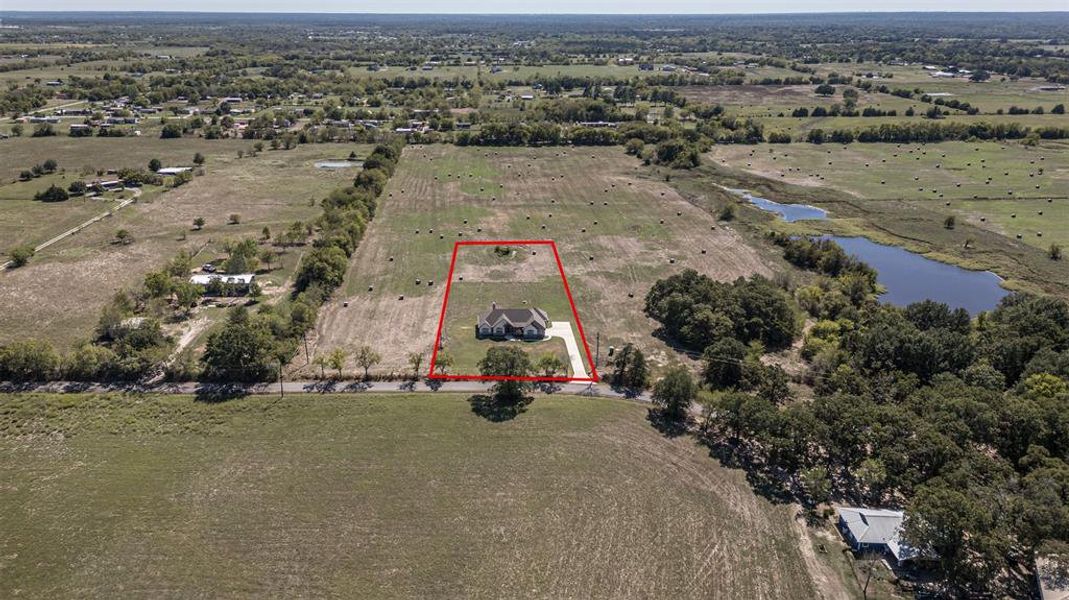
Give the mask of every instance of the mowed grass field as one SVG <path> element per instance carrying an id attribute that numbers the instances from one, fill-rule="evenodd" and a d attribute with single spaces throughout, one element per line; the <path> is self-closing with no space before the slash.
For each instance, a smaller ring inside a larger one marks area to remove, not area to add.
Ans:
<path id="1" fill-rule="evenodd" d="M 775 505 L 753 494 L 742 472 L 723 468 L 689 437 L 667 438 L 646 422 L 644 405 L 618 400 L 541 395 L 513 420 L 493 423 L 473 413 L 466 395 L 386 395 L 254 397 L 213 404 L 182 396 L 63 395 L 7 395 L 0 402 L 0 597 L 211 597 L 660 598 L 790 598 L 847 597 L 836 571 L 817 563 L 815 574 L 806 569 L 816 556 L 790 505 Z"/>
<path id="2" fill-rule="evenodd" d="M 117 138 L 84 155 L 85 160 L 108 155 L 110 164 L 138 164 L 158 155 L 165 164 L 188 164 L 197 148 L 206 155 L 205 174 L 178 189 L 147 190 L 138 201 L 98 223 L 43 250 L 24 267 L 0 273 L 0 343 L 31 337 L 51 341 L 62 351 L 90 335 L 102 307 L 119 288 L 136 285 L 146 273 L 160 268 L 182 248 L 196 254 L 195 265 L 223 256 L 224 242 L 250 237 L 259 239 L 264 225 L 277 233 L 297 220 L 308 221 L 321 213 L 317 202 L 335 187 L 348 185 L 354 173 L 349 170 L 328 171 L 313 167 L 316 160 L 366 152 L 366 147 L 350 145 L 304 145 L 290 151 L 264 152 L 254 157 L 237 158 L 234 144 L 178 140 L 173 148 L 165 139 L 146 146 L 139 139 Z M 280 255 L 274 270 L 261 278 L 268 294 L 283 285 L 297 263 L 303 249 L 297 246 Z M 114 243 L 115 232 L 126 228 L 134 241 L 126 246 Z M 73 198 L 49 210 L 79 209 L 84 201 Z M 41 230 L 36 239 L 63 232 L 65 223 Z M 193 231 L 193 219 L 201 216 L 207 221 L 204 229 Z M 239 215 L 240 224 L 229 224 L 230 214 Z M 58 161 L 64 165 L 63 154 L 57 151 Z M 48 152 L 36 149 L 39 156 Z M 18 205 L 5 210 L 17 211 Z"/>
<path id="3" fill-rule="evenodd" d="M 813 188 L 830 187 L 869 201 L 889 200 L 908 200 L 949 215 L 954 214 L 976 226 L 1001 233 L 1044 249 L 1053 242 L 1069 246 L 1069 145 L 1050 141 L 1032 148 L 1016 143 L 977 142 L 947 142 L 936 144 L 880 144 L 820 145 L 806 144 L 742 146 L 716 146 L 708 156 L 712 162 L 765 177 Z"/>
<path id="4" fill-rule="evenodd" d="M 687 201 L 662 179 L 653 179 L 653 172 L 618 148 L 544 149 L 532 148 L 483 149 L 442 146 L 409 146 L 385 192 L 377 216 L 351 262 L 345 289 L 321 311 L 317 332 L 316 353 L 368 344 L 384 356 L 379 371 L 405 371 L 408 352 L 430 353 L 442 305 L 444 285 L 455 240 L 554 239 L 589 341 L 600 331 L 602 347 L 634 341 L 646 350 L 655 362 L 666 363 L 676 354 L 651 336 L 657 325 L 643 315 L 644 296 L 653 281 L 689 267 L 723 280 L 759 273 L 771 276 L 770 258 L 744 241 L 732 228 L 719 225 L 707 211 Z"/>

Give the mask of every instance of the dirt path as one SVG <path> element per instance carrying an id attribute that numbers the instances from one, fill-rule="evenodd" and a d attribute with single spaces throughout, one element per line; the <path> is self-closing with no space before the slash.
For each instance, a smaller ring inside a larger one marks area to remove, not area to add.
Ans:
<path id="1" fill-rule="evenodd" d="M 132 197 L 119 202 L 115 207 L 88 220 L 38 245 L 34 249 L 35 253 L 39 252 L 60 241 L 106 218 L 110 217 L 114 213 L 134 202 L 141 196 L 143 190 L 136 188 L 132 188 Z M 0 271 L 6 269 L 11 265 L 12 261 L 7 261 L 0 265 Z"/>
<path id="2" fill-rule="evenodd" d="M 844 587 L 849 583 L 842 581 L 836 572 L 816 555 L 810 534 L 802 518 L 795 518 L 794 523 L 794 528 L 797 538 L 799 551 L 814 582 L 816 588 L 824 600 L 853 600 L 854 596 Z M 802 507 L 797 507 L 799 511 Z"/>

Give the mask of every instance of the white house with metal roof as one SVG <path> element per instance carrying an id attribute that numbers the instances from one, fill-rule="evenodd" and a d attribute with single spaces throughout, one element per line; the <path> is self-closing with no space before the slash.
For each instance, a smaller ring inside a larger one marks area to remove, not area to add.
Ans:
<path id="1" fill-rule="evenodd" d="M 930 554 L 917 550 L 900 539 L 904 520 L 903 511 L 852 507 L 839 507 L 837 512 L 839 516 L 838 526 L 845 539 L 855 552 L 873 551 L 881 553 L 888 553 L 899 563 L 919 558 L 926 558 Z"/>

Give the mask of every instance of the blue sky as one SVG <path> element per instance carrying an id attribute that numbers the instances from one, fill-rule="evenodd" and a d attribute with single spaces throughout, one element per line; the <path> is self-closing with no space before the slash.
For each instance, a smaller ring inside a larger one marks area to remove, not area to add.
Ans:
<path id="1" fill-rule="evenodd" d="M 215 0 L 189 0 L 162 2 L 146 0 L 0 0 L 0 10 L 47 11 L 168 11 L 283 12 L 462 13 L 568 14 L 573 13 L 642 14 L 792 13 L 803 12 L 833 12 L 875 10 L 881 12 L 910 11 L 937 11 L 954 12 L 1001 11 L 1008 12 L 1069 10 L 1069 0 L 940 0 L 883 0 L 875 4 L 846 6 L 841 0 L 732 0 L 540 0 L 536 2 L 516 0 L 392 0 L 388 3 L 345 0 L 230 0 L 226 2 Z"/>

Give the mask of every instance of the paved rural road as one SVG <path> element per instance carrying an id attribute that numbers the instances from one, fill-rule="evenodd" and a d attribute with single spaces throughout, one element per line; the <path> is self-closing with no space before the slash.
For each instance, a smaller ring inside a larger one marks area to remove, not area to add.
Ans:
<path id="1" fill-rule="evenodd" d="M 142 193 L 141 188 L 131 188 L 132 194 L 131 198 L 126 199 L 118 203 L 115 207 L 88 220 L 38 245 L 34 249 L 35 253 L 40 251 L 80 231 L 93 224 L 110 216 L 115 212 L 123 208 L 136 201 Z M 9 267 L 11 260 L 0 264 L 0 271 Z"/>
<path id="2" fill-rule="evenodd" d="M 582 356 L 575 338 L 572 327 L 570 322 L 562 321 L 553 321 L 551 325 L 546 331 L 547 337 L 558 337 L 565 341 L 574 377 L 586 379 L 590 377 L 586 371 Z"/>
<path id="3" fill-rule="evenodd" d="M 39 384 L 0 383 L 0 393 L 25 392 L 68 393 L 97 392 L 130 392 L 176 394 L 225 395 L 277 395 L 280 391 L 278 382 L 251 385 L 237 384 L 210 384 L 194 382 L 166 383 L 149 385 L 137 384 L 98 384 L 75 382 L 50 382 Z M 362 382 L 344 381 L 288 381 L 283 384 L 283 393 L 313 393 L 326 394 L 349 393 L 409 393 L 413 392 L 468 393 L 488 393 L 492 383 L 477 381 L 414 382 L 410 380 Z M 629 398 L 641 401 L 649 401 L 646 394 L 632 394 L 615 390 L 605 384 L 573 383 L 539 385 L 541 392 L 591 396 Z"/>

